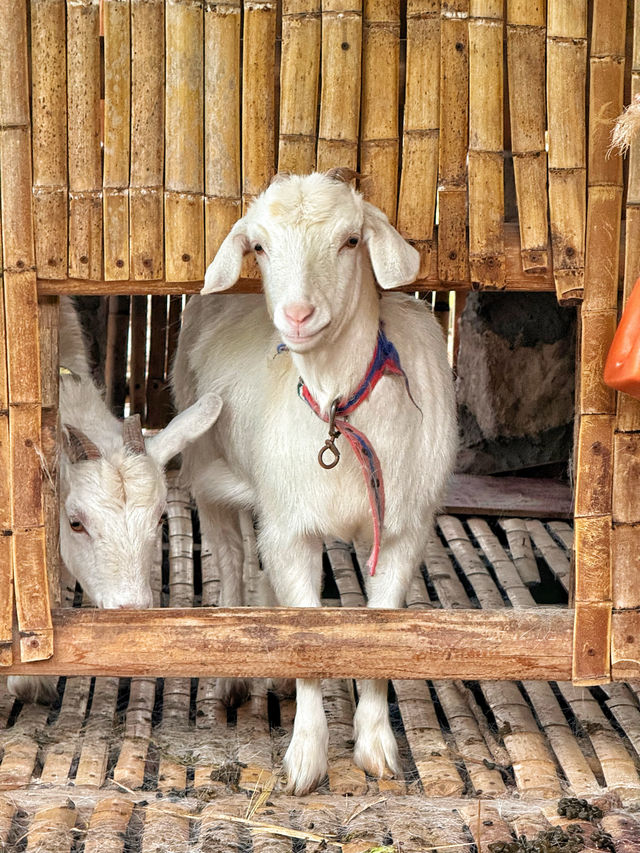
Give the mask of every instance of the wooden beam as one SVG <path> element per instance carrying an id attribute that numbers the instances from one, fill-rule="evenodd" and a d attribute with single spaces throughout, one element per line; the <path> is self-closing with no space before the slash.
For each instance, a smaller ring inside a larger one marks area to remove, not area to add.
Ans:
<path id="1" fill-rule="evenodd" d="M 554 608 L 491 611 L 387 610 L 352 608 L 295 609 L 291 608 L 201 608 L 193 609 L 130 611 L 67 609 L 54 611 L 54 657 L 29 664 L 19 663 L 18 636 L 14 640 L 14 665 L 2 668 L 2 674 L 18 674 L 187 676 L 421 678 L 567 680 L 571 675 L 573 611 Z"/>
<path id="2" fill-rule="evenodd" d="M 457 474 L 452 477 L 444 502 L 446 512 L 453 514 L 476 514 L 518 517 L 555 518 L 572 518 L 572 501 L 571 490 L 568 485 L 555 480 L 538 478 L 485 476 L 462 474 Z"/>

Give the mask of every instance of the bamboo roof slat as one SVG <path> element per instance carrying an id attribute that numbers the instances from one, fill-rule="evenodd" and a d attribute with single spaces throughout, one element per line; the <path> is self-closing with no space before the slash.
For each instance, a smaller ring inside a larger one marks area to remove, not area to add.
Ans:
<path id="1" fill-rule="evenodd" d="M 204 274 L 204 211 L 203 200 L 204 180 L 203 157 L 204 114 L 203 93 L 203 4 L 170 0 L 165 5 L 165 194 L 164 205 L 165 227 L 165 267 L 167 276 L 179 280 L 201 279 Z"/>
<path id="2" fill-rule="evenodd" d="M 84 0 L 78 3 L 67 0 L 67 76 L 69 207 L 69 274 L 82 279 L 94 279 L 101 276 L 103 267 L 102 234 L 102 167 L 100 115 L 100 84 L 101 76 L 99 0 Z"/>
<path id="3" fill-rule="evenodd" d="M 469 260 L 471 281 L 484 286 L 503 288 L 505 281 L 504 236 L 503 227 L 504 216 L 503 63 L 503 4 L 488 0 L 475 0 L 471 5 L 468 27 L 469 47 L 469 139 L 468 166 L 469 220 Z"/>
<path id="4" fill-rule="evenodd" d="M 507 52 L 509 87 L 509 115 L 518 213 L 522 243 L 522 261 L 524 270 L 546 268 L 548 264 L 547 163 L 545 147 L 546 107 L 545 52 L 546 48 L 545 3 L 534 4 L 513 0 L 507 4 Z"/>
<path id="5" fill-rule="evenodd" d="M 482 519 L 473 518 L 468 521 L 468 527 L 493 568 L 499 583 L 514 607 L 530 607 L 535 606 L 535 600 L 523 582 L 515 566 L 500 544 L 498 539 L 491 531 L 487 522 Z"/>
<path id="6" fill-rule="evenodd" d="M 155 280 L 164 277 L 163 228 L 163 196 L 165 132 L 164 128 L 165 32 L 164 0 L 131 0 L 131 136 L 129 189 L 130 245 L 130 270 L 132 279 L 146 281 Z"/>
<path id="7" fill-rule="evenodd" d="M 467 182 L 468 117 L 469 113 L 468 86 L 469 65 L 468 0 L 452 5 L 448 4 L 441 9 L 439 153 L 438 192 L 438 276 L 444 281 L 469 278 L 469 255 L 466 232 Z"/>
<path id="8" fill-rule="evenodd" d="M 65 44 L 65 0 L 37 0 L 31 3 L 31 75 L 32 97 L 33 193 L 33 211 L 35 226 L 35 248 L 37 269 L 40 274 L 53 278 L 64 278 L 67 273 L 67 207 L 68 203 L 66 53 L 61 47 Z"/>
<path id="9" fill-rule="evenodd" d="M 322 0 L 321 89 L 316 168 L 321 172 L 338 166 L 357 169 L 361 89 L 362 29 L 362 0 Z"/>
<path id="10" fill-rule="evenodd" d="M 622 742 L 617 736 L 597 703 L 587 688 L 579 688 L 567 683 L 559 683 L 559 687 L 577 719 L 587 733 L 600 763 L 607 786 L 618 789 L 624 802 L 629 796 L 637 798 L 640 779 L 633 760 Z"/>
<path id="11" fill-rule="evenodd" d="M 130 327 L 131 343 L 129 377 L 129 388 L 130 410 L 131 414 L 139 413 L 144 423 L 146 403 L 147 321 L 148 300 L 146 296 L 132 296 L 130 306 L 131 314 Z"/>
<path id="12" fill-rule="evenodd" d="M 119 683 L 119 679 L 114 677 L 106 678 L 97 677 L 95 682 L 90 714 L 85 724 L 85 734 L 82 744 L 75 779 L 76 786 L 91 786 L 99 788 L 104 784 L 111 742 L 111 731 L 115 714 Z"/>
<path id="13" fill-rule="evenodd" d="M 37 811 L 27 830 L 27 850 L 32 853 L 71 853 L 74 840 L 73 832 L 78 816 L 74 803 L 70 800 L 68 805 L 44 808 Z"/>
<path id="14" fill-rule="evenodd" d="M 436 255 L 434 240 L 435 207 L 438 177 L 440 61 L 440 0 L 414 0 L 407 6 L 406 67 L 405 97 L 403 121 L 402 159 L 397 218 L 398 230 L 411 241 L 421 255 L 420 277 L 428 275 L 432 260 Z"/>
<path id="15" fill-rule="evenodd" d="M 251 200 L 266 188 L 275 170 L 275 77 L 276 59 L 275 55 L 276 5 L 272 0 L 244 0 L 242 95 L 242 192 L 243 213 Z"/>
<path id="16" fill-rule="evenodd" d="M 367 177 L 363 184 L 365 198 L 378 207 L 388 216 L 392 224 L 396 223 L 399 152 L 399 130 L 398 126 L 399 104 L 400 8 L 399 0 L 367 0 L 364 4 L 360 146 L 360 171 Z"/>
<path id="17" fill-rule="evenodd" d="M 540 575 L 535 558 L 526 522 L 519 519 L 501 519 L 499 523 L 506 535 L 511 558 L 523 582 L 527 584 L 533 584 L 540 583 Z"/>
<path id="18" fill-rule="evenodd" d="M 241 0 L 232 0 L 223 4 L 206 3 L 204 10 L 204 76 L 205 100 L 204 104 L 205 208 L 205 266 L 209 265 L 222 242 L 241 212 L 241 152 L 240 135 L 241 125 L 240 110 L 241 88 L 240 42 L 241 38 Z"/>
<path id="19" fill-rule="evenodd" d="M 133 810 L 133 802 L 114 796 L 97 802 L 92 814 L 88 825 L 84 848 L 84 853 L 123 853 L 126 833 Z"/>
<path id="20" fill-rule="evenodd" d="M 539 520 L 534 519 L 526 520 L 526 525 L 535 546 L 541 554 L 551 571 L 568 592 L 569 586 L 570 561 L 562 550 L 551 537 Z"/>
<path id="21" fill-rule="evenodd" d="M 280 71 L 280 116 L 278 162 L 278 172 L 307 173 L 313 171 L 316 161 L 316 148 L 321 36 L 321 0 L 285 0 L 282 9 L 282 53 Z"/>
<path id="22" fill-rule="evenodd" d="M 554 275 L 559 302 L 572 302 L 581 298 L 584 284 L 586 201 L 586 133 L 587 11 L 587 0 L 566 3 L 562 0 L 549 0 L 547 8 L 547 76 L 548 166 L 550 222 Z"/>
<path id="23" fill-rule="evenodd" d="M 103 135 L 103 220 L 104 242 L 104 275 L 107 280 L 129 278 L 129 196 L 128 192 L 130 165 L 130 98 L 131 86 L 130 71 L 131 53 L 130 30 L 130 3 L 122 0 L 105 0 L 103 8 L 104 50 L 104 112 Z"/>

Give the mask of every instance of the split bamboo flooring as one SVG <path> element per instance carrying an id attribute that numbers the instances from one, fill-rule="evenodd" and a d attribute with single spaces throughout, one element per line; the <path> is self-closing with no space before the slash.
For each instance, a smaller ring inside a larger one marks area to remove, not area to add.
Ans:
<path id="1" fill-rule="evenodd" d="M 215 679 L 76 677 L 58 681 L 59 700 L 53 707 L 22 705 L 8 696 L 5 679 L 0 679 L 0 850 L 9 853 L 161 853 L 237 851 L 244 853 L 293 853 L 324 850 L 363 853 L 375 851 L 486 850 L 488 844 L 536 834 L 571 821 L 557 813 L 558 799 L 568 796 L 585 797 L 605 811 L 597 825 L 610 833 L 619 853 L 640 851 L 640 821 L 634 816 L 640 806 L 640 683 L 607 685 L 603 688 L 577 688 L 568 683 L 483 681 L 479 682 L 394 680 L 389 689 L 390 713 L 402 755 L 401 777 L 374 781 L 352 763 L 352 716 L 358 693 L 358 682 L 327 678 L 322 686 L 329 727 L 329 776 L 313 796 L 297 799 L 285 795 L 280 767 L 291 734 L 295 708 L 289 683 L 253 680 L 251 698 L 237 709 L 227 709 L 218 698 Z M 408 609 L 565 607 L 573 531 L 565 521 L 441 516 L 407 597 Z M 216 605 L 219 593 L 216 548 L 200 542 L 198 526 L 188 498 L 172 471 L 166 520 L 157 545 L 152 581 L 156 606 Z M 325 543 L 325 602 L 333 606 L 361 607 L 366 603 L 356 556 L 348 545 L 336 540 Z M 257 603 L 262 582 L 250 517 L 241 519 L 245 551 L 244 578 L 248 603 Z"/>

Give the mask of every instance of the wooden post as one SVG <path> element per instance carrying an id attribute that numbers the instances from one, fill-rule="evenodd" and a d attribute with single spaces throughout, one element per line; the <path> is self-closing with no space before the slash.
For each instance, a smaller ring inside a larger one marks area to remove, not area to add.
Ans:
<path id="1" fill-rule="evenodd" d="M 613 391 L 604 385 L 602 375 L 605 359 L 615 328 L 617 311 L 619 243 L 622 190 L 622 164 L 619 158 L 607 156 L 613 124 L 622 109 L 626 19 L 626 2 L 594 1 L 590 54 L 588 203 L 584 293 L 582 313 L 579 407 L 578 466 L 576 489 L 575 578 L 575 612 L 573 678 L 576 684 L 592 684 L 610 680 L 611 610 L 611 557 L 613 450 L 615 399 Z"/>
<path id="2" fill-rule="evenodd" d="M 0 45 L 0 197 L 3 242 L 2 247 L 6 358 L 6 373 L 2 369 L 0 379 L 0 397 L 8 389 L 7 398 L 0 407 L 6 413 L 8 408 L 8 458 L 4 476 L 10 485 L 10 520 L 2 538 L 11 544 L 1 549 L 3 581 L 8 581 L 7 559 L 11 559 L 20 639 L 20 656 L 23 661 L 40 660 L 53 654 L 53 638 L 46 569 L 45 535 L 42 502 L 42 457 L 40 360 L 32 200 L 31 132 L 29 102 L 27 15 L 26 2 L 0 1 L 0 31 L 3 35 Z M 4 642 L 10 622 L 3 604 L 0 624 Z M 5 648 L 2 654 L 4 664 L 9 657 Z"/>

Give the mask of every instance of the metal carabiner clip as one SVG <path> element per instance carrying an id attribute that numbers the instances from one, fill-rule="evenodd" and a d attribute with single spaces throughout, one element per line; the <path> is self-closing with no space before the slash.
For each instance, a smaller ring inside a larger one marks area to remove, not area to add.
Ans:
<path id="1" fill-rule="evenodd" d="M 331 405 L 329 415 L 329 438 L 325 440 L 325 444 L 318 453 L 318 462 L 323 468 L 328 470 L 334 468 L 338 463 L 340 459 L 340 453 L 338 449 L 335 445 L 335 439 L 340 435 L 340 431 L 335 425 L 335 420 L 339 402 L 339 398 L 336 398 Z M 329 462 L 325 462 L 324 457 L 328 450 L 334 456 Z"/>

